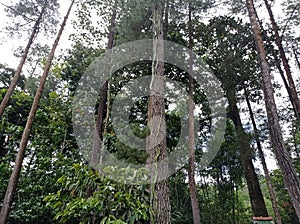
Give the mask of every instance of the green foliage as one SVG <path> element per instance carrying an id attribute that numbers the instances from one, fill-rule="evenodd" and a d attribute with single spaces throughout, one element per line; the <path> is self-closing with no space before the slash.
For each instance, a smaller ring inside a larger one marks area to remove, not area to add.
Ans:
<path id="1" fill-rule="evenodd" d="M 31 132 L 31 137 L 27 148 L 24 162 L 19 179 L 17 192 L 14 199 L 9 219 L 9 223 L 50 223 L 53 216 L 52 211 L 46 208 L 46 204 L 43 200 L 45 196 L 58 190 L 58 185 L 55 184 L 57 179 L 64 174 L 68 173 L 71 166 L 74 162 L 80 161 L 76 144 L 72 135 L 70 103 L 60 96 L 55 92 L 51 92 L 48 97 L 48 101 L 42 101 Z M 23 91 L 15 91 L 0 123 L 1 136 L 0 147 L 1 151 L 0 158 L 1 179 L 0 190 L 0 195 L 1 201 L 4 196 L 10 174 L 12 170 L 12 165 L 14 161 L 24 127 L 33 99 L 33 97 Z"/>
<path id="2" fill-rule="evenodd" d="M 220 149 L 217 155 L 208 168 L 200 172 L 202 183 L 199 190 L 201 189 L 200 199 L 200 209 L 203 210 L 202 217 L 204 223 L 231 223 L 233 219 L 243 221 L 248 220 L 247 214 L 249 213 L 250 206 L 249 197 L 243 197 L 238 196 L 242 193 L 239 189 L 244 189 L 242 179 L 243 173 L 239 156 L 239 152 L 237 149 L 237 136 L 233 125 L 228 119 L 226 132 L 224 136 L 225 140 L 222 144 Z M 211 211 L 215 214 L 212 218 Z"/>
<path id="3" fill-rule="evenodd" d="M 48 32 L 53 33 L 58 22 L 57 20 L 59 4 L 57 0 L 24 0 L 16 2 L 14 5 L 11 5 L 6 8 L 7 16 L 11 17 L 12 25 L 7 25 L 6 29 L 13 35 L 16 33 L 21 34 L 22 31 L 31 31 L 33 24 L 38 18 L 40 14 L 43 10 L 45 8 L 39 27 L 47 34 Z"/>
<path id="4" fill-rule="evenodd" d="M 149 216 L 149 208 L 148 204 L 149 196 L 146 190 L 146 186 L 142 186 L 126 185 L 109 179 L 105 177 L 109 173 L 112 175 L 116 175 L 110 172 L 116 172 L 115 169 L 108 168 L 103 171 L 104 175 L 100 175 L 89 167 L 82 164 L 74 164 L 69 174 L 65 175 L 58 179 L 58 183 L 61 187 L 57 193 L 49 195 L 44 199 L 47 203 L 47 206 L 54 210 L 56 214 L 54 219 L 62 223 L 138 223 L 147 220 Z M 116 176 L 117 178 L 120 173 Z"/>
<path id="5" fill-rule="evenodd" d="M 186 177 L 187 179 L 186 173 L 180 171 L 176 173 L 169 178 L 169 183 L 170 195 L 172 214 L 171 212 L 172 223 L 183 224 L 187 224 L 192 223 L 192 211 L 189 193 L 189 189 L 187 184 L 186 181 Z"/>
<path id="6" fill-rule="evenodd" d="M 218 154 L 208 168 L 199 172 L 196 176 L 197 183 L 197 189 L 202 222 L 205 223 L 219 224 L 228 223 L 249 223 L 252 215 L 248 193 L 242 179 L 243 174 L 238 152 L 237 150 L 236 135 L 234 126 L 228 120 L 225 139 Z M 186 172 L 180 171 L 170 177 L 170 192 L 172 212 L 172 223 L 192 223 L 192 215 L 190 198 Z"/>
<path id="7" fill-rule="evenodd" d="M 13 76 L 14 76 L 15 70 L 6 66 L 7 65 L 0 64 L 0 88 L 8 88 L 10 84 L 10 82 Z M 25 76 L 21 75 L 17 86 L 18 90 L 22 89 L 24 86 L 24 77 Z M 2 97 L 1 95 L 1 101 L 2 99 L 3 95 Z"/>
<path id="8" fill-rule="evenodd" d="M 120 22 L 116 28 L 116 43 L 119 44 L 140 39 L 146 39 L 152 37 L 152 21 L 151 21 L 153 5 L 154 2 L 150 1 L 130 0 L 120 1 Z"/>
<path id="9" fill-rule="evenodd" d="M 77 33 L 72 34 L 71 37 L 72 40 L 77 43 L 81 43 L 84 46 L 89 47 L 91 46 L 97 48 L 100 46 L 105 49 L 107 43 L 103 39 L 107 38 L 108 28 L 112 12 L 114 1 L 94 0 L 83 0 L 81 1 L 77 1 L 76 14 L 76 20 L 73 20 L 73 26 Z"/>
<path id="10" fill-rule="evenodd" d="M 75 140 L 71 118 L 72 98 L 81 77 L 93 60 L 104 52 L 108 29 L 104 28 L 109 22 L 115 1 L 91 0 L 77 1 L 77 17 L 73 25 L 78 32 L 72 36 L 74 43 L 58 60 L 52 67 L 42 102 L 39 107 L 32 131 L 10 217 L 9 223 L 148 223 L 150 218 L 149 209 L 149 190 L 147 185 L 125 185 L 124 183 L 139 179 L 147 178 L 147 170 L 134 171 L 130 167 L 103 167 L 101 174 L 90 168 L 82 158 Z M 251 91 L 250 96 L 256 101 L 260 100 L 257 58 L 248 24 L 234 18 L 226 16 L 215 17 L 206 23 L 202 23 L 202 12 L 214 5 L 215 1 L 194 1 L 170 0 L 169 2 L 168 24 L 165 23 L 166 39 L 188 46 L 188 30 L 186 15 L 188 4 L 192 3 L 193 19 L 194 51 L 202 56 L 222 82 L 225 90 L 234 90 L 238 93 L 246 85 Z M 250 223 L 251 212 L 248 193 L 242 179 L 242 172 L 237 145 L 236 133 L 232 124 L 228 120 L 225 138 L 220 150 L 214 161 L 204 170 L 197 170 L 196 179 L 202 223 Z M 32 77 L 26 79 L 26 86 L 23 76 L 0 123 L 0 199 L 3 198 L 12 166 L 36 87 L 36 67 L 44 65 L 47 47 L 37 45 L 32 52 L 39 60 L 30 59 Z M 117 2 L 116 44 L 128 41 L 152 37 L 152 1 L 125 0 Z M 172 208 L 172 223 L 192 223 L 192 211 L 185 167 L 169 178 L 169 185 Z M 109 122 L 105 138 L 106 147 L 119 159 L 134 164 L 144 164 L 148 156 L 143 149 L 133 149 L 128 147 L 119 140 Z M 121 69 L 110 79 L 110 104 L 122 87 L 131 79 L 151 74 L 151 62 L 138 62 Z M 9 12 L 14 19 L 16 26 L 11 31 L 27 29 L 24 21 L 30 24 L 37 18 L 45 1 L 41 0 L 27 0 L 18 2 Z M 201 158 L 207 139 L 207 134 L 210 130 L 211 120 L 207 118 L 210 113 L 208 102 L 199 85 L 195 84 L 194 100 L 201 110 L 198 115 L 201 120 L 198 133 L 201 139 L 196 146 L 197 162 Z M 140 138 L 146 138 L 149 133 L 147 125 L 147 96 L 137 100 L 131 109 L 129 117 L 131 131 Z M 170 152 L 177 145 L 181 129 L 180 113 L 187 105 L 180 105 L 178 111 L 172 110 L 172 104 L 166 101 L 167 148 Z M 279 171 L 273 171 L 272 176 L 284 223 L 295 223 L 296 217 Z M 186 90 L 188 81 L 186 72 L 166 63 L 165 72 L 167 77 L 182 84 L 182 88 Z M 56 0 L 50 0 L 41 28 L 52 30 L 56 22 L 56 12 L 58 5 Z M 14 71 L 0 64 L 0 101 L 5 93 Z M 295 128 L 291 142 L 295 145 L 291 149 L 299 169 L 299 147 L 300 137 L 298 128 Z M 231 5 L 239 10 L 241 1 L 232 1 Z M 290 9 L 297 5 L 294 1 L 288 0 Z M 293 23 L 298 23 L 294 18 Z"/>
<path id="11" fill-rule="evenodd" d="M 16 89 L 9 102 L 5 112 L 1 120 L 0 125 L 0 158 L 3 157 L 9 161 L 13 161 L 13 157 L 21 137 L 23 131 L 23 127 L 25 126 L 28 113 L 29 113 L 30 107 L 33 100 L 31 96 L 24 92 L 24 77 L 21 77 Z M 1 75 L 4 76 L 3 82 L 0 88 L 0 102 L 4 96 L 6 92 L 7 85 L 9 85 L 8 81 L 14 75 L 14 70 L 2 66 Z"/>
<path id="12" fill-rule="evenodd" d="M 289 23 L 287 28 L 292 27 L 292 25 L 297 26 L 299 26 L 300 16 L 300 6 L 299 1 L 295 0 L 285 0 L 282 4 L 284 8 L 284 12 L 286 13 L 286 17 L 289 18 L 284 22 L 288 22 Z"/>
<path id="13" fill-rule="evenodd" d="M 84 73 L 87 68 L 92 62 L 96 57 L 100 56 L 103 52 L 103 50 L 100 50 L 94 49 L 90 47 L 85 47 L 82 43 L 76 42 L 72 47 L 71 49 L 67 50 L 67 52 L 64 57 L 63 55 L 62 58 L 63 58 L 62 63 L 62 69 L 60 75 L 61 79 L 66 82 L 67 82 L 67 86 L 71 93 L 74 93 L 75 90 L 81 77 Z"/>
<path id="14" fill-rule="evenodd" d="M 293 160 L 296 169 L 300 174 L 300 133 L 299 124 L 296 122 L 295 121 L 292 125 L 290 132 L 291 132 L 291 137 L 286 141 L 287 147 L 287 148 L 289 151 Z"/>
<path id="15" fill-rule="evenodd" d="M 270 174 L 271 178 L 272 185 L 275 191 L 278 205 L 279 205 L 279 209 L 283 224 L 284 223 L 292 223 L 299 224 L 299 220 L 297 217 L 290 198 L 287 189 L 284 184 L 283 177 L 280 170 L 275 170 Z"/>
<path id="16" fill-rule="evenodd" d="M 199 34 L 203 39 L 205 48 L 207 52 L 204 57 L 204 61 L 210 66 L 214 73 L 221 82 L 225 92 L 228 92 L 228 90 L 237 89 L 237 90 L 242 89 L 244 84 L 247 83 L 247 86 L 260 86 L 257 74 L 258 73 L 255 46 L 248 24 L 243 24 L 241 20 L 237 20 L 232 17 L 222 16 L 224 17 L 216 17 L 210 20 L 204 31 L 202 29 Z"/>

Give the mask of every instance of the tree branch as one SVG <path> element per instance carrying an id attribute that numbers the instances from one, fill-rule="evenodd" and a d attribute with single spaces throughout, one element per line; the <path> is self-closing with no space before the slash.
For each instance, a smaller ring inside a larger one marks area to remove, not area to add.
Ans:
<path id="1" fill-rule="evenodd" d="M 291 14 L 286 23 L 284 27 L 281 35 L 281 40 L 283 36 L 289 23 L 293 16 L 295 12 L 299 5 L 298 3 L 294 8 Z"/>

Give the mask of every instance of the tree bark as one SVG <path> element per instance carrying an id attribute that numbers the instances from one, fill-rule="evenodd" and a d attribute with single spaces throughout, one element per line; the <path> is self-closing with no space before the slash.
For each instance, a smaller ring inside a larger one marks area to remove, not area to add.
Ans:
<path id="1" fill-rule="evenodd" d="M 252 150 L 250 146 L 250 140 L 244 130 L 239 113 L 236 101 L 235 89 L 227 91 L 227 94 L 229 103 L 230 111 L 230 116 L 235 126 L 240 152 L 241 161 L 246 181 L 251 203 L 252 210 L 255 216 L 268 216 L 268 212 L 265 204 L 263 196 L 258 179 L 257 175 L 256 175 L 252 159 Z"/>
<path id="2" fill-rule="evenodd" d="M 279 50 L 279 55 L 282 61 L 289 85 L 292 97 L 292 103 L 296 109 L 296 116 L 298 120 L 299 124 L 300 122 L 300 104 L 297 92 L 294 81 L 292 75 L 288 60 L 285 53 L 282 43 L 282 39 L 279 33 L 278 27 L 276 22 L 270 5 L 268 1 L 269 0 L 264 0 L 265 5 L 267 9 L 270 19 L 272 27 L 275 37 L 275 42 Z"/>
<path id="3" fill-rule="evenodd" d="M 153 26 L 154 36 L 152 71 L 152 78 L 150 86 L 150 93 L 148 105 L 148 126 L 150 130 L 150 133 L 146 140 L 146 152 L 149 154 L 146 162 L 150 167 L 150 175 L 151 181 L 150 186 L 151 196 L 150 200 L 151 206 L 151 223 L 167 224 L 171 223 L 171 209 L 169 196 L 168 179 L 168 168 L 166 138 L 165 112 L 164 91 L 165 86 L 164 73 L 164 56 L 163 33 L 162 19 L 163 11 L 162 3 L 158 0 L 153 4 Z"/>
<path id="4" fill-rule="evenodd" d="M 280 60 L 278 57 L 278 53 L 274 50 L 276 49 L 270 48 L 271 52 L 274 58 L 275 64 L 282 79 L 285 87 L 287 91 L 290 101 L 292 105 L 293 111 L 295 115 L 296 119 L 297 117 L 297 110 L 296 106 L 293 102 L 293 97 L 291 89 L 284 74 L 284 70 L 283 72 L 280 62 Z M 258 16 L 258 15 L 255 9 L 255 14 L 261 29 L 264 34 L 265 32 L 262 23 Z M 266 40 L 269 46 L 273 46 L 272 45 L 270 38 L 265 34 Z"/>
<path id="5" fill-rule="evenodd" d="M 194 85 L 192 76 L 190 75 L 192 72 L 192 62 L 190 62 L 189 69 L 189 120 L 188 118 L 189 126 L 189 141 L 188 139 L 189 147 L 189 166 L 188 173 L 189 187 L 192 210 L 193 218 L 193 223 L 196 224 L 201 224 L 200 212 L 198 200 L 197 195 L 196 185 L 195 178 L 195 145 L 194 138 L 195 140 L 194 123 L 194 99 L 193 95 L 194 89 Z M 189 2 L 189 8 L 188 13 L 189 23 L 188 27 L 189 37 L 189 47 L 192 51 L 193 46 L 193 42 L 192 19 L 192 15 L 191 2 Z"/>
<path id="6" fill-rule="evenodd" d="M 37 33 L 38 33 L 39 27 L 40 24 L 46 8 L 47 6 L 47 2 L 46 2 L 43 7 L 40 14 L 33 27 L 32 32 L 29 39 L 19 64 L 13 78 L 7 91 L 1 103 L 0 108 L 0 119 L 1 119 L 4 112 L 17 84 L 21 74 L 23 66 L 24 65 L 26 60 L 31 46 Z"/>
<path id="7" fill-rule="evenodd" d="M 265 49 L 263 43 L 261 34 L 255 14 L 253 0 L 246 0 L 247 7 L 255 41 L 260 61 L 261 69 L 261 73 L 263 81 L 263 89 L 267 114 L 269 130 L 270 132 L 271 141 L 275 155 L 282 172 L 284 180 L 286 186 L 292 201 L 294 208 L 300 221 L 300 181 L 295 169 L 292 164 L 290 156 L 286 148 L 285 149 L 283 138 L 281 134 L 281 128 L 280 128 L 278 115 L 274 97 L 274 92 L 272 84 L 269 66 L 267 62 Z"/>
<path id="8" fill-rule="evenodd" d="M 47 60 L 44 71 L 41 78 L 34 100 L 32 105 L 22 137 L 19 148 L 16 158 L 14 168 L 10 178 L 4 199 L 3 204 L 1 211 L 0 218 L 0 224 L 6 224 L 8 218 L 12 203 L 14 194 L 15 193 L 21 169 L 26 147 L 29 139 L 31 127 L 32 127 L 35 116 L 38 106 L 40 100 L 42 95 L 43 90 L 51 65 L 54 55 L 56 49 L 63 31 L 75 0 L 72 0 L 71 4 L 63 21 L 52 48 Z"/>
<path id="9" fill-rule="evenodd" d="M 293 52 L 295 59 L 296 62 L 299 70 L 300 70 L 300 62 L 298 57 L 297 54 L 295 47 L 293 45 L 292 50 L 293 48 Z"/>
<path id="10" fill-rule="evenodd" d="M 100 152 L 102 145 L 99 140 L 103 141 L 103 137 L 102 133 L 103 129 L 103 124 L 105 117 L 105 112 L 107 109 L 107 97 L 108 85 L 108 81 L 105 81 L 100 91 L 100 96 L 99 105 L 97 109 L 97 115 L 94 133 L 93 142 L 93 147 L 92 152 L 91 163 L 95 168 L 101 161 L 99 160 L 102 160 L 101 156 L 101 152 Z"/>
<path id="11" fill-rule="evenodd" d="M 262 166 L 264 171 L 266 181 L 269 192 L 273 210 L 276 218 L 276 223 L 278 224 L 282 224 L 282 222 L 281 217 L 279 212 L 278 207 L 276 200 L 276 196 L 272 185 L 271 180 L 267 166 L 265 159 L 264 153 L 260 142 L 258 129 L 256 123 L 252 109 L 248 94 L 246 89 L 244 88 L 245 93 L 245 97 L 246 101 L 249 111 L 250 117 L 254 131 L 254 135 L 257 145 L 258 154 L 261 161 Z"/>
<path id="12" fill-rule="evenodd" d="M 101 145 L 99 139 L 103 141 L 104 130 L 103 125 L 105 118 L 106 111 L 108 110 L 107 99 L 109 85 L 108 80 L 106 80 L 102 87 L 101 86 L 99 105 L 97 109 L 97 115 L 94 133 L 94 136 L 91 163 L 95 166 L 100 163 L 102 162 L 102 158 L 101 151 L 100 152 L 102 146 Z M 115 30 L 115 24 L 117 12 L 117 0 L 115 0 L 115 1 L 110 22 L 107 48 L 108 50 L 112 49 L 114 44 Z"/>

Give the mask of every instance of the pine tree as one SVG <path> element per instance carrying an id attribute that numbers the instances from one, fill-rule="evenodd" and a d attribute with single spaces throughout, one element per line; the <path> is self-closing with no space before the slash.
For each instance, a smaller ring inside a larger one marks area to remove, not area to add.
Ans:
<path id="1" fill-rule="evenodd" d="M 102 87 L 101 86 L 99 105 L 97 111 L 97 116 L 94 134 L 94 140 L 91 160 L 92 164 L 97 165 L 102 160 L 101 156 L 101 152 L 98 151 L 101 147 L 98 140 L 99 138 L 103 140 L 103 133 L 106 131 L 103 129 L 103 125 L 105 118 L 105 112 L 110 109 L 107 107 L 108 102 L 107 97 L 109 93 L 108 94 L 109 84 L 107 80 L 106 80 Z M 115 37 L 115 27 L 117 12 L 117 0 L 115 0 L 115 2 L 112 13 L 111 18 L 109 29 L 108 40 L 107 48 L 108 50 L 113 48 L 114 41 Z"/>
<path id="2" fill-rule="evenodd" d="M 261 72 L 263 83 L 263 89 L 265 102 L 265 106 L 267 111 L 268 124 L 270 133 L 271 141 L 274 151 L 277 160 L 282 172 L 284 179 L 285 184 L 292 200 L 292 202 L 299 220 L 300 220 L 300 181 L 295 169 L 292 164 L 290 156 L 284 145 L 283 136 L 282 138 L 281 131 L 276 104 L 275 103 L 273 86 L 272 85 L 269 66 L 266 57 L 266 52 L 263 43 L 261 32 L 255 14 L 255 10 L 253 0 L 247 0 L 246 2 L 251 25 L 257 49 L 259 56 L 261 68 Z"/>
<path id="3" fill-rule="evenodd" d="M 6 224 L 10 212 L 11 206 L 16 189 L 21 169 L 26 147 L 29 139 L 31 127 L 32 127 L 36 112 L 37 112 L 39 102 L 41 98 L 43 90 L 51 65 L 54 55 L 56 49 L 65 26 L 75 0 L 72 0 L 71 4 L 63 21 L 54 43 L 51 51 L 48 57 L 43 74 L 41 78 L 40 83 L 35 96 L 27 121 L 22 137 L 20 144 L 19 150 L 17 154 L 13 171 L 10 178 L 4 199 L 3 204 L 1 211 L 0 218 L 0 224 Z"/>
<path id="4" fill-rule="evenodd" d="M 50 0 L 46 0 L 42 2 L 41 10 L 36 20 L 32 29 L 31 34 L 28 41 L 23 53 L 19 64 L 12 80 L 11 81 L 10 85 L 2 101 L 1 100 L 0 111 L 0 118 L 1 118 L 10 99 L 17 84 L 21 74 L 23 66 L 24 66 L 26 60 L 30 49 L 33 43 L 35 38 L 39 31 L 41 27 L 41 23 L 43 22 L 44 18 L 47 14 L 47 9 L 48 11 L 51 6 L 51 2 L 48 1 Z M 22 12 L 21 10 L 25 10 L 21 3 L 20 3 L 13 7 L 9 7 L 10 10 L 13 11 L 13 14 L 27 14 Z M 28 20 L 27 16 L 23 15 L 24 16 L 26 20 Z M 33 11 L 38 11 L 35 9 L 30 9 Z"/>
<path id="5" fill-rule="evenodd" d="M 265 5 L 267 9 L 270 19 L 275 38 L 275 42 L 279 50 L 279 55 L 283 64 L 284 69 L 286 74 L 289 85 L 289 89 L 291 93 L 291 100 L 293 105 L 295 109 L 296 116 L 298 120 L 299 123 L 300 121 L 300 103 L 296 89 L 289 63 L 282 44 L 282 38 L 279 33 L 279 29 L 274 17 L 273 12 L 268 0 L 264 0 Z"/>
<path id="6" fill-rule="evenodd" d="M 156 0 L 153 4 L 153 30 L 154 34 L 153 41 L 153 51 L 152 74 L 152 80 L 150 86 L 150 93 L 148 105 L 148 125 L 150 130 L 150 134 L 146 140 L 146 152 L 148 153 L 147 164 L 151 166 L 150 170 L 151 180 L 150 187 L 151 195 L 152 223 L 167 224 L 171 223 L 171 213 L 168 183 L 168 169 L 166 137 L 165 112 L 164 90 L 165 86 L 164 75 L 164 64 L 163 25 L 162 21 L 163 9 L 163 4 L 161 0 Z"/>
<path id="7" fill-rule="evenodd" d="M 278 224 L 282 224 L 281 217 L 279 212 L 275 193 L 272 185 L 270 176 L 268 168 L 266 162 L 265 158 L 260 139 L 259 138 L 259 133 L 254 116 L 247 90 L 244 87 L 245 97 L 246 101 L 249 112 L 251 122 L 253 127 L 255 140 L 256 142 L 258 154 L 262 165 L 265 176 L 266 181 L 273 209 L 276 219 L 276 223 Z"/>
<path id="8" fill-rule="evenodd" d="M 189 165 L 188 174 L 189 186 L 191 203 L 192 207 L 193 219 L 194 224 L 201 224 L 200 211 L 198 202 L 196 186 L 195 179 L 195 145 L 194 138 L 195 140 L 194 125 L 194 96 L 193 98 L 194 90 L 194 86 L 193 79 L 190 75 L 189 78 Z M 189 42 L 189 47 L 192 51 L 193 45 L 193 39 L 192 16 L 192 7 L 191 2 L 189 2 L 188 11 Z M 189 74 L 191 74 L 192 70 L 192 64 L 190 64 L 190 70 Z"/>

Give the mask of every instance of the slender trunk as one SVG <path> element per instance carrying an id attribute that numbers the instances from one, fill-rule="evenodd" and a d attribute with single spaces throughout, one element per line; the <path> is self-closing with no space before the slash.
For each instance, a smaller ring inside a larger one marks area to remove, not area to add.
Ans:
<path id="1" fill-rule="evenodd" d="M 153 29 L 154 33 L 153 48 L 152 79 L 150 86 L 150 93 L 148 105 L 148 125 L 150 130 L 150 134 L 146 140 L 146 150 L 148 154 L 147 165 L 150 166 L 151 184 L 150 183 L 151 191 L 151 223 L 167 224 L 171 223 L 171 209 L 169 196 L 168 179 L 167 180 L 168 172 L 168 168 L 166 140 L 165 110 L 164 93 L 165 84 L 164 75 L 164 47 L 163 43 L 162 8 L 162 4 L 160 1 L 156 1 L 153 6 Z"/>
<path id="2" fill-rule="evenodd" d="M 299 129 L 297 125 L 293 125 L 292 133 L 293 137 L 293 144 L 296 156 L 295 160 L 296 158 L 296 160 L 300 160 L 300 156 L 299 147 L 298 143 L 297 134 L 299 131 Z"/>
<path id="3" fill-rule="evenodd" d="M 100 154 L 101 146 L 101 142 L 103 139 L 102 131 L 103 129 L 103 123 L 105 115 L 105 112 L 107 108 L 107 95 L 108 85 L 108 81 L 105 81 L 100 91 L 100 96 L 99 105 L 97 111 L 97 116 L 94 133 L 93 147 L 92 152 L 91 164 L 95 167 L 99 164 L 101 156 Z"/>
<path id="4" fill-rule="evenodd" d="M 292 12 L 289 13 L 290 15 L 288 19 L 287 19 L 285 24 L 282 30 L 281 38 L 283 36 L 289 24 L 293 18 L 295 13 L 297 12 L 297 8 L 299 7 L 299 4 L 296 4 L 293 9 Z"/>
<path id="5" fill-rule="evenodd" d="M 287 91 L 290 101 L 292 105 L 293 111 L 296 117 L 298 116 L 297 114 L 297 110 L 296 106 L 293 102 L 293 96 L 292 91 L 284 75 L 284 70 L 283 72 L 282 68 L 280 64 L 280 61 L 277 54 L 274 50 L 273 48 L 272 50 L 272 54 L 273 54 L 276 66 L 283 81 L 285 87 Z"/>
<path id="6" fill-rule="evenodd" d="M 170 11 L 169 13 L 170 2 L 169 1 L 171 0 L 166 0 L 165 8 L 164 21 L 164 39 L 167 39 L 167 34 L 169 27 L 169 15 Z"/>
<path id="7" fill-rule="evenodd" d="M 94 168 L 98 164 L 102 162 L 102 158 L 101 151 L 100 152 L 102 146 L 101 145 L 99 139 L 103 140 L 104 133 L 103 123 L 104 123 L 106 111 L 108 112 L 107 98 L 109 85 L 108 81 L 106 80 L 102 87 L 100 91 L 100 96 L 99 105 L 97 111 L 97 116 L 94 133 L 94 136 L 91 162 L 94 166 Z M 115 24 L 117 12 L 117 0 L 116 0 L 114 4 L 111 19 L 109 28 L 108 41 L 107 48 L 108 50 L 113 48 L 115 33 L 114 28 L 115 30 Z"/>
<path id="8" fill-rule="evenodd" d="M 193 224 L 197 224 L 201 223 L 200 215 L 200 211 L 198 202 L 196 186 L 195 179 L 195 145 L 194 141 L 195 137 L 194 128 L 194 109 L 193 90 L 194 88 L 193 81 L 192 77 L 189 77 L 189 85 L 190 89 L 189 98 L 189 165 L 188 174 L 189 186 L 191 203 L 192 207 L 193 217 Z"/>
<path id="9" fill-rule="evenodd" d="M 236 198 L 235 196 L 236 204 L 238 205 L 239 203 L 239 194 L 238 189 L 239 191 L 238 186 L 236 186 L 235 191 Z M 236 214 L 237 218 L 236 222 L 239 223 L 240 223 L 240 206 L 238 206 L 237 207 L 237 216 Z"/>
<path id="10" fill-rule="evenodd" d="M 299 124 L 300 122 L 300 104 L 298 96 L 294 82 L 289 64 L 282 43 L 282 39 L 279 33 L 278 27 L 276 22 L 270 5 L 268 1 L 269 0 L 264 0 L 264 2 L 268 12 L 273 30 L 275 35 L 275 42 L 279 50 L 279 55 L 282 61 L 283 65 L 287 78 L 289 84 L 293 102 L 291 103 L 295 105 L 296 111 L 296 116 L 298 120 Z"/>
<path id="11" fill-rule="evenodd" d="M 0 219 L 0 224 L 6 224 L 8 218 L 12 203 L 14 194 L 16 190 L 17 184 L 19 177 L 26 148 L 30 134 L 31 127 L 32 127 L 35 116 L 38 106 L 40 100 L 42 95 L 43 90 L 50 68 L 54 55 L 57 46 L 61 36 L 72 7 L 75 0 L 73 0 L 63 21 L 60 29 L 58 33 L 51 51 L 48 57 L 46 65 L 42 76 L 32 105 L 22 137 L 19 148 L 16 158 L 14 168 L 9 181 L 6 193 L 4 198 L 3 205 L 1 210 Z"/>
<path id="12" fill-rule="evenodd" d="M 293 102 L 293 97 L 291 89 L 284 74 L 284 72 L 280 64 L 280 60 L 278 57 L 278 53 L 274 50 L 276 49 L 271 48 L 271 52 L 274 58 L 275 63 L 281 77 L 283 81 L 285 87 L 287 91 L 290 101 L 292 105 L 293 111 L 296 117 L 297 117 L 297 109 L 294 103 Z M 255 9 L 255 14 L 261 29 L 264 34 L 265 32 L 265 31 L 263 27 L 262 23 L 258 16 L 257 12 Z M 266 33 L 265 37 L 266 37 L 267 44 L 270 46 L 272 46 L 272 44 L 270 38 L 269 38 Z"/>
<path id="13" fill-rule="evenodd" d="M 237 223 L 236 222 L 236 216 L 235 212 L 236 208 L 235 203 L 235 196 L 236 198 L 235 193 L 235 188 L 234 181 L 232 181 L 232 183 L 231 194 L 233 198 L 232 207 L 232 220 L 231 220 L 233 224 Z"/>
<path id="14" fill-rule="evenodd" d="M 254 116 L 248 94 L 246 89 L 244 89 L 245 93 L 246 102 L 249 110 L 250 117 L 254 131 L 254 134 L 257 145 L 258 154 L 261 161 L 266 180 L 267 185 L 269 192 L 274 213 L 276 218 L 276 223 L 278 224 L 282 224 L 281 217 L 279 212 L 278 207 L 276 200 L 276 196 L 272 185 L 271 183 L 271 179 L 269 173 L 265 159 L 265 158 L 261 144 L 259 137 L 259 134 Z"/>
<path id="15" fill-rule="evenodd" d="M 298 57 L 297 54 L 295 47 L 293 45 L 292 50 L 293 48 L 293 52 L 295 59 L 296 62 L 299 70 L 300 70 L 300 62 Z"/>
<path id="16" fill-rule="evenodd" d="M 290 156 L 284 145 L 283 136 L 282 138 L 281 131 L 277 110 L 274 98 L 274 92 L 271 80 L 270 70 L 267 62 L 266 55 L 260 30 L 258 24 L 257 19 L 254 12 L 254 7 L 253 0 L 246 0 L 249 16 L 258 53 L 260 61 L 261 67 L 261 71 L 263 82 L 263 89 L 268 120 L 268 124 L 270 133 L 271 141 L 275 155 L 282 172 L 284 180 L 286 186 L 292 201 L 294 208 L 300 221 L 300 181 L 295 169 L 292 164 Z"/>
<path id="17" fill-rule="evenodd" d="M 13 78 L 7 91 L 1 103 L 0 108 L 0 119 L 1 119 L 4 112 L 17 84 L 21 74 L 23 66 L 24 65 L 26 60 L 31 46 L 37 33 L 38 33 L 39 27 L 40 24 L 46 8 L 47 6 L 47 2 L 46 2 L 42 9 L 40 14 L 33 27 L 31 35 L 29 39 L 26 47 L 23 54 L 19 64 Z"/>
<path id="18" fill-rule="evenodd" d="M 255 216 L 268 216 L 268 211 L 267 211 L 263 196 L 257 175 L 255 171 L 252 159 L 252 150 L 250 144 L 250 140 L 244 130 L 239 113 L 236 101 L 235 89 L 227 91 L 230 110 L 230 116 L 235 126 L 240 152 L 241 161 L 246 181 L 251 203 L 252 210 Z"/>
<path id="19" fill-rule="evenodd" d="M 188 118 L 189 126 L 189 141 L 188 139 L 189 145 L 189 166 L 188 173 L 189 187 L 191 203 L 193 216 L 193 223 L 196 224 L 201 224 L 200 212 L 197 194 L 195 179 L 195 145 L 194 138 L 195 140 L 194 123 L 194 99 L 193 95 L 194 89 L 194 85 L 192 76 L 189 75 L 189 120 Z M 193 45 L 193 39 L 192 34 L 193 36 L 192 27 L 192 13 L 191 4 L 189 1 L 189 10 L 188 15 L 189 21 L 189 47 L 192 51 Z M 190 62 L 189 69 L 189 74 L 191 74 L 192 70 L 192 62 Z"/>

